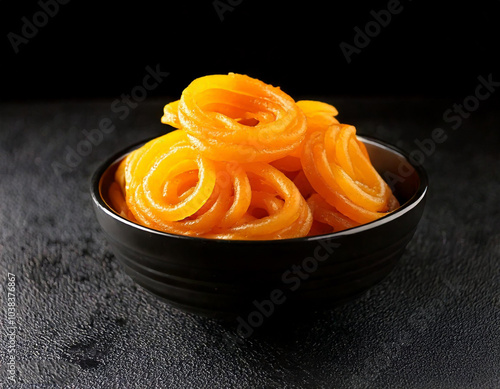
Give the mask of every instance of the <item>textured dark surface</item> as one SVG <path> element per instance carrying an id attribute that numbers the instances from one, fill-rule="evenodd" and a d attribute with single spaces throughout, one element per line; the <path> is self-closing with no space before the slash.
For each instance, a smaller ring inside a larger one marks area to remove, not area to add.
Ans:
<path id="1" fill-rule="evenodd" d="M 88 189 L 89 175 L 106 156 L 136 141 L 163 133 L 160 118 L 164 101 L 143 102 L 123 120 L 111 110 L 111 101 L 5 104 L 0 107 L 0 294 L 2 331 L 0 381 L 9 388 L 6 369 L 7 351 L 6 324 L 8 271 L 16 275 L 15 366 L 17 382 L 38 387 L 104 388 L 108 387 L 227 388 L 500 388 L 500 170 L 498 101 L 486 100 L 455 130 L 443 118 L 443 113 L 459 101 L 435 101 L 416 99 L 357 100 L 331 99 L 340 111 L 340 120 L 356 125 L 360 133 L 376 136 L 409 152 L 416 148 L 414 140 L 428 138 L 436 127 L 443 128 L 449 138 L 424 160 L 431 181 L 427 207 L 415 236 L 394 272 L 362 298 L 339 308 L 292 319 L 270 319 L 248 339 L 236 339 L 234 322 L 227 324 L 178 312 L 136 286 L 122 271 L 103 237 L 92 210 Z M 108 116 L 116 126 L 71 172 L 56 175 L 53 161 L 62 163 L 69 147 L 75 149 L 84 137 L 82 131 L 98 127 L 99 120 Z"/>

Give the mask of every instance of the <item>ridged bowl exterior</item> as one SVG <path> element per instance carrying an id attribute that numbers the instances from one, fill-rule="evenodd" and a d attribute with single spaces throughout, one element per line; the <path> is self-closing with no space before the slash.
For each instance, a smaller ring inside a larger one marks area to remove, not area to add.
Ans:
<path id="1" fill-rule="evenodd" d="M 184 311 L 215 317 L 231 317 L 248 311 L 254 302 L 270 298 L 271 293 L 280 293 L 286 297 L 288 308 L 317 308 L 333 306 L 356 298 L 378 283 L 391 272 L 413 235 L 424 210 L 427 187 L 427 178 L 424 170 L 417 166 L 412 166 L 412 173 L 396 179 L 395 192 L 402 203 L 400 209 L 374 222 L 344 231 L 320 236 L 272 241 L 230 241 L 188 237 L 158 232 L 126 220 L 113 211 L 108 204 L 106 193 L 119 160 L 139 145 L 135 145 L 111 158 L 96 171 L 90 183 L 95 213 L 114 253 L 129 276 L 146 290 Z M 383 176 L 387 171 L 400 177 L 401 165 L 411 166 L 402 152 L 373 138 L 360 137 L 366 144 L 374 165 Z"/>

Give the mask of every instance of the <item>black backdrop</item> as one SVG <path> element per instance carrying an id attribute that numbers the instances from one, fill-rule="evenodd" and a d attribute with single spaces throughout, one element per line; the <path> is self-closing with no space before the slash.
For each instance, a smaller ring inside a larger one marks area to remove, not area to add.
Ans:
<path id="1" fill-rule="evenodd" d="M 293 96 L 316 95 L 390 95 L 463 96 L 471 93 L 479 76 L 494 73 L 498 68 L 499 0 L 482 4 L 475 2 L 455 2 L 451 4 L 411 0 L 338 3 L 309 0 L 305 2 L 236 0 L 154 2 L 150 1 L 120 2 L 88 0 L 48 0 L 32 1 L 0 0 L 1 30 L 1 79 L 0 96 L 3 100 L 84 98 L 89 97 L 116 97 L 140 83 L 145 73 L 145 67 L 157 65 L 170 76 L 159 87 L 150 92 L 149 96 L 177 96 L 192 78 L 207 74 L 233 72 L 245 73 L 281 87 Z M 343 41 L 345 50 L 353 49 L 349 64 L 341 48 Z M 356 28 L 370 34 L 363 38 Z"/>
<path id="2" fill-rule="evenodd" d="M 0 0 L 0 99 L 0 187 L 0 323 L 5 318 L 4 291 L 8 272 L 16 273 L 18 379 L 23 386 L 92 388 L 107 387 L 239 387 L 338 388 L 500 388 L 499 244 L 500 196 L 498 100 L 484 99 L 473 116 L 455 123 L 442 118 L 454 104 L 466 101 L 475 106 L 473 95 L 482 75 L 500 82 L 498 56 L 498 0 L 480 5 L 478 1 L 436 6 L 423 0 L 401 0 L 403 8 L 348 64 L 339 46 L 343 42 L 353 44 L 356 27 L 363 28 L 374 19 L 371 11 L 388 10 L 388 0 L 376 0 L 368 4 L 237 0 L 221 21 L 211 0 L 200 5 L 192 0 L 115 2 L 106 0 L 70 0 L 26 43 L 19 44 L 17 55 L 9 40 L 35 15 L 45 22 L 38 0 Z M 231 341 L 235 328 L 228 329 L 212 321 L 181 314 L 135 286 L 121 269 L 93 215 L 88 188 L 90 174 L 110 155 L 140 140 L 165 133 L 159 119 L 166 97 L 176 97 L 195 76 L 230 71 L 246 73 L 279 86 L 292 95 L 327 95 L 339 107 L 341 120 L 356 125 L 360 133 L 374 136 L 416 155 L 438 127 L 445 130 L 450 139 L 427 150 L 424 165 L 429 174 L 430 186 L 426 210 L 414 238 L 394 272 L 385 281 L 354 303 L 282 325 L 267 323 L 242 345 Z M 130 115 L 114 110 L 112 102 L 142 83 L 148 65 L 170 73 L 148 96 L 153 97 Z M 116 131 L 106 135 L 61 178 L 53 166 L 68 159 L 103 119 L 115 123 Z M 0 360 L 5 360 L 4 335 L 2 331 Z M 80 99 L 105 98 L 89 102 Z"/>

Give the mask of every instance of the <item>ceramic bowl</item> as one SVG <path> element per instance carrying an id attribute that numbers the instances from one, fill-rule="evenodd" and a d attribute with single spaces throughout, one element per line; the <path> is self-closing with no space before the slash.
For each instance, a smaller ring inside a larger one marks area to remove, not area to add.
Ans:
<path id="1" fill-rule="evenodd" d="M 319 236 L 269 241 L 231 241 L 182 236 L 161 232 L 139 225 L 122 217 L 111 208 L 107 193 L 118 164 L 126 155 L 146 142 L 141 142 L 118 153 L 99 166 L 91 180 L 91 191 L 95 213 L 112 250 L 128 275 L 138 284 L 151 293 L 183 311 L 220 318 L 234 317 L 256 309 L 265 313 L 281 304 L 293 309 L 331 307 L 356 298 L 378 283 L 391 272 L 413 236 L 423 212 L 428 185 L 426 173 L 422 167 L 413 165 L 402 151 L 377 139 L 359 136 L 366 146 L 373 164 L 379 173 L 393 186 L 393 190 L 401 205 L 398 210 L 373 222 L 343 231 Z"/>

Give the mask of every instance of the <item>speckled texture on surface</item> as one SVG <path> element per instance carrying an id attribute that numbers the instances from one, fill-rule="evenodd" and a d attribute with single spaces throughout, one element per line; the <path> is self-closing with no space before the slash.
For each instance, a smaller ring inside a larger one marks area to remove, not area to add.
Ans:
<path id="1" fill-rule="evenodd" d="M 433 129 L 442 127 L 449 138 L 424 160 L 431 181 L 426 211 L 412 242 L 393 273 L 362 298 L 337 309 L 316 313 L 302 318 L 269 320 L 248 339 L 235 338 L 235 325 L 186 314 L 170 307 L 136 286 L 122 271 L 103 236 L 93 214 L 88 188 L 90 174 L 105 157 L 139 140 L 162 133 L 161 117 L 163 100 L 144 102 L 123 120 L 110 109 L 111 100 L 10 104 L 0 105 L 0 295 L 2 332 L 0 378 L 5 387 L 68 388 L 148 387 L 179 388 L 500 388 L 500 170 L 498 102 L 485 100 L 455 131 L 442 115 L 456 101 L 407 99 L 330 99 L 340 111 L 340 120 L 356 125 L 360 133 L 371 135 L 410 151 L 416 148 L 414 140 L 430 137 Z M 81 130 L 91 131 L 107 116 L 117 128 L 105 135 L 73 169 L 58 176 L 55 171 L 70 149 L 76 149 L 85 137 Z M 16 275 L 15 349 L 17 386 L 10 385 L 7 376 L 7 276 L 9 272 Z"/>

